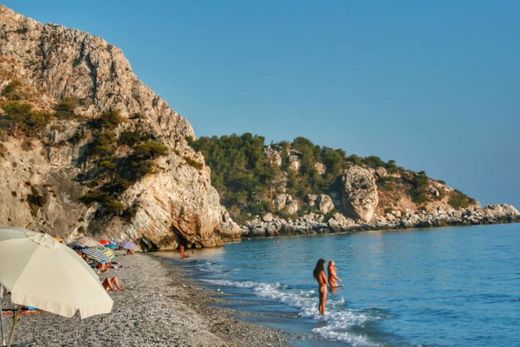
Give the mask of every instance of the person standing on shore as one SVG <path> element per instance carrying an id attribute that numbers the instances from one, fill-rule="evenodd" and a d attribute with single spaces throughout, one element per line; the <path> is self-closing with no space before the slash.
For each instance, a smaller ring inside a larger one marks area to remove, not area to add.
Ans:
<path id="1" fill-rule="evenodd" d="M 337 282 L 342 280 L 338 277 L 334 260 L 330 260 L 328 266 L 328 282 L 332 293 L 333 291 L 333 294 L 337 287 L 341 287 L 340 286 Z"/>
<path id="2" fill-rule="evenodd" d="M 313 275 L 319 285 L 319 313 L 324 316 L 326 313 L 327 289 L 327 283 L 328 285 L 327 277 L 325 271 L 325 259 L 319 259 L 313 271 Z"/>

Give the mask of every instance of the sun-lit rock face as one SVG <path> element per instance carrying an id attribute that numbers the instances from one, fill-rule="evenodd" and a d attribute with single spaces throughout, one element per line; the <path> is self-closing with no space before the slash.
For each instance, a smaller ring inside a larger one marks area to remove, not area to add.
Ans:
<path id="1" fill-rule="evenodd" d="M 358 218 L 366 222 L 371 221 L 375 213 L 379 200 L 376 182 L 375 178 L 371 171 L 365 168 L 358 166 L 352 166 L 344 172 L 342 179 L 343 181 L 344 204 L 348 215 L 354 218 Z"/>
<path id="2" fill-rule="evenodd" d="M 101 237 L 140 239 L 147 248 L 176 248 L 180 241 L 195 246 L 213 246 L 222 244 L 223 240 L 237 238 L 240 230 L 220 204 L 218 193 L 211 185 L 209 168 L 205 165 L 203 156 L 192 149 L 187 142 L 196 136 L 189 122 L 137 78 L 121 50 L 102 39 L 80 31 L 53 24 L 44 25 L 0 5 L 0 91 L 16 81 L 24 88 L 22 101 L 29 103 L 39 110 L 53 112 L 52 107 L 65 98 L 73 98 L 79 100 L 73 112 L 79 117 L 68 120 L 53 120 L 46 126 L 44 137 L 32 138 L 12 132 L 2 137 L 0 144 L 0 225 L 25 227 L 68 237 L 84 233 Z M 145 131 L 167 148 L 167 154 L 155 160 L 155 170 L 128 187 L 122 196 L 122 202 L 133 212 L 125 215 L 103 216 L 97 204 L 85 204 L 79 201 L 89 188 L 79 182 L 78 177 L 92 171 L 98 162 L 81 159 L 90 140 L 86 122 L 109 110 L 118 110 L 125 122 L 114 129 L 117 135 L 126 130 Z M 84 137 L 74 141 L 79 132 Z M 5 103 L 7 98 L 4 94 L 0 100 Z"/>

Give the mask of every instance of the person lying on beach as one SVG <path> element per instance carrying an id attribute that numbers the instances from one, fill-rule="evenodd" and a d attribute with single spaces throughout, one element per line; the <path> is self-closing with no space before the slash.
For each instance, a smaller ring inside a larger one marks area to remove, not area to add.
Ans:
<path id="1" fill-rule="evenodd" d="M 115 277 L 108 277 L 103 280 L 102 284 L 104 288 L 108 291 L 122 291 L 123 289 L 121 286 L 118 278 L 114 276 Z"/>
<path id="2" fill-rule="evenodd" d="M 23 315 L 29 315 L 38 314 L 42 312 L 42 311 L 35 307 L 27 306 L 23 306 L 21 309 L 20 313 Z M 2 311 L 2 316 L 13 316 L 19 308 L 4 308 Z"/>
<path id="3" fill-rule="evenodd" d="M 97 262 L 96 267 L 99 271 L 100 272 L 107 272 L 109 268 L 110 269 L 116 269 L 120 267 L 120 265 L 116 262 L 108 262 L 106 263 L 98 263 Z"/>
<path id="4" fill-rule="evenodd" d="M 324 316 L 326 313 L 327 289 L 327 283 L 328 285 L 327 277 L 325 271 L 325 259 L 319 259 L 313 271 L 313 275 L 319 285 L 319 313 Z"/>
<path id="5" fill-rule="evenodd" d="M 334 260 L 330 260 L 328 266 L 328 282 L 331 289 L 331 291 L 340 286 L 341 285 L 337 282 L 342 280 L 338 277 Z"/>

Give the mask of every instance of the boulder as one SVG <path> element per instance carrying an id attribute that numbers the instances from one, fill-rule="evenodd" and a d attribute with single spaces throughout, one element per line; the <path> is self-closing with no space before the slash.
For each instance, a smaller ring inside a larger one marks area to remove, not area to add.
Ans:
<path id="1" fill-rule="evenodd" d="M 311 207 L 316 205 L 316 201 L 318 200 L 318 195 L 316 194 L 309 194 L 305 197 L 307 198 L 308 205 L 311 206 Z"/>
<path id="2" fill-rule="evenodd" d="M 322 175 L 326 172 L 326 167 L 323 163 L 317 162 L 313 165 L 314 170 L 317 174 Z"/>
<path id="3" fill-rule="evenodd" d="M 274 166 L 281 167 L 282 163 L 282 157 L 279 151 L 269 146 L 265 148 L 265 153 L 267 160 L 270 164 Z"/>
<path id="4" fill-rule="evenodd" d="M 512 221 L 516 220 L 520 216 L 520 212 L 513 206 L 509 204 L 493 204 L 495 205 L 490 205 L 480 209 L 481 211 L 482 218 L 486 218 L 491 221 Z"/>
<path id="5" fill-rule="evenodd" d="M 385 168 L 383 167 L 378 167 L 375 171 L 376 175 L 380 178 L 386 177 L 387 176 L 387 172 Z"/>
<path id="6" fill-rule="evenodd" d="M 297 213 L 299 209 L 299 205 L 297 200 L 293 200 L 287 204 L 285 209 L 288 214 L 292 215 Z"/>
<path id="7" fill-rule="evenodd" d="M 319 197 L 319 209 L 320 213 L 325 214 L 326 214 L 332 211 L 335 207 L 333 201 L 331 197 L 325 194 L 321 194 Z"/>
<path id="8" fill-rule="evenodd" d="M 343 203 L 348 216 L 353 218 L 360 219 L 366 222 L 370 222 L 373 217 L 377 207 L 379 200 L 376 182 L 374 175 L 368 169 L 355 165 L 353 165 L 344 171 L 342 178 L 343 188 Z"/>
<path id="9" fill-rule="evenodd" d="M 281 211 L 286 207 L 287 201 L 290 196 L 287 194 L 283 193 L 276 196 L 275 197 L 273 202 L 275 207 L 277 211 Z"/>
<path id="10" fill-rule="evenodd" d="M 272 213 L 266 213 L 262 218 L 263 221 L 266 222 L 271 222 L 273 221 L 273 217 Z"/>
<path id="11" fill-rule="evenodd" d="M 301 164 L 300 157 L 297 155 L 293 154 L 288 157 L 288 170 L 295 172 L 299 172 Z"/>
<path id="12" fill-rule="evenodd" d="M 344 231 L 348 229 L 348 228 L 355 227 L 358 225 L 351 219 L 346 218 L 343 214 L 339 213 L 335 213 L 332 218 L 331 218 L 327 221 L 328 225 L 332 231 L 337 232 Z"/>

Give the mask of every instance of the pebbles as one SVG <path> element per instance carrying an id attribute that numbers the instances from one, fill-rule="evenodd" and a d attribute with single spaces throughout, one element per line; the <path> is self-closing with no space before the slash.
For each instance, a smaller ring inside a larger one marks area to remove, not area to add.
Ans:
<path id="1" fill-rule="evenodd" d="M 122 292 L 109 292 L 115 303 L 111 314 L 101 315 L 81 320 L 76 316 L 70 319 L 43 312 L 32 316 L 23 316 L 15 337 L 15 342 L 31 346 L 112 346 L 116 345 L 137 346 L 172 346 L 176 345 L 191 346 L 284 346 L 288 344 L 288 336 L 280 332 L 236 320 L 234 311 L 210 305 L 214 302 L 209 292 L 195 286 L 182 270 L 162 263 L 160 258 L 142 254 L 131 256 L 122 256 L 117 259 L 124 267 L 112 270 L 108 275 L 119 277 L 122 285 L 126 290 Z M 4 325 L 8 333 L 10 326 L 10 319 L 4 316 Z M 4 307 L 12 306 L 4 299 Z"/>

